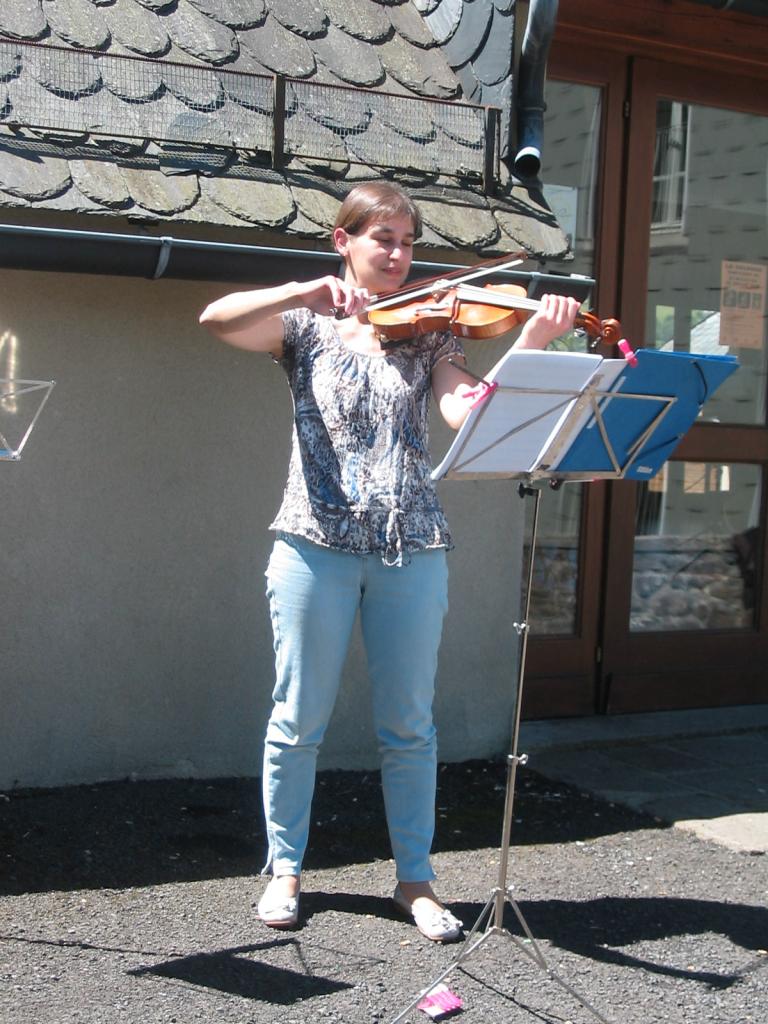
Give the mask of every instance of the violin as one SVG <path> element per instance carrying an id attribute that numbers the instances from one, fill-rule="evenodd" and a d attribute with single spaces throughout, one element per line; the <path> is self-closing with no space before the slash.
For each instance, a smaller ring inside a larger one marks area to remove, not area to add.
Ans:
<path id="1" fill-rule="evenodd" d="M 469 273 L 456 272 L 441 278 L 432 278 L 381 297 L 375 296 L 366 309 L 369 322 L 375 326 L 385 346 L 404 342 L 436 330 L 450 330 L 454 335 L 470 339 L 491 339 L 507 332 L 526 320 L 541 306 L 540 301 L 528 297 L 524 286 L 509 284 L 486 285 L 479 287 L 466 283 L 472 278 L 483 276 L 522 262 L 527 256 L 523 253 L 511 259 L 505 257 L 487 262 Z M 622 335 L 621 324 L 614 318 L 600 320 L 590 312 L 578 313 L 574 325 L 577 330 L 584 330 L 596 343 L 617 344 Z"/>
<path id="2" fill-rule="evenodd" d="M 368 308 L 368 319 L 388 342 L 402 342 L 438 330 L 449 330 L 455 335 L 469 339 L 492 339 L 512 329 L 530 317 L 541 305 L 540 301 L 528 298 L 525 287 L 517 285 L 486 285 L 482 287 L 459 285 L 425 299 L 383 307 L 375 305 Z M 622 336 L 620 323 L 615 319 L 599 320 L 593 313 L 578 313 L 573 325 L 596 340 L 609 344 L 616 344 Z"/>

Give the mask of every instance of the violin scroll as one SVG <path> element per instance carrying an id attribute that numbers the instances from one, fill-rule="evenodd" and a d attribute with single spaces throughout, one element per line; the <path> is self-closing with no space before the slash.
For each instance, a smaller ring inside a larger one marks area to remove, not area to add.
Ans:
<path id="1" fill-rule="evenodd" d="M 593 344 L 600 342 L 610 345 L 616 345 L 622 337 L 622 330 L 620 322 L 614 318 L 609 318 L 601 320 L 592 313 L 585 312 L 577 315 L 575 322 L 575 326 L 578 330 L 582 330 L 593 340 Z"/>

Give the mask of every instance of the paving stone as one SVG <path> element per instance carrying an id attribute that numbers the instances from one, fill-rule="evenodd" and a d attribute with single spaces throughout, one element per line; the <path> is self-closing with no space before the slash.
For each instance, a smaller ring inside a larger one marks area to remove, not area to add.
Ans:
<path id="1" fill-rule="evenodd" d="M 717 796 L 730 801 L 741 809 L 768 812 L 768 767 L 758 768 L 742 767 L 737 773 L 723 768 L 700 770 L 687 776 L 689 782 Z M 686 781 L 686 776 L 675 772 L 674 776 L 682 782 Z"/>
<path id="2" fill-rule="evenodd" d="M 705 747 L 706 756 L 714 763 L 723 766 L 723 770 L 727 771 L 729 765 L 740 766 L 754 764 L 765 764 L 766 752 L 765 737 L 758 732 L 712 737 Z M 670 742 L 670 747 L 684 755 L 693 752 L 700 756 L 702 752 L 701 744 L 698 740 L 678 739 Z"/>
<path id="3" fill-rule="evenodd" d="M 677 750 L 662 742 L 654 744 L 642 745 L 627 745 L 615 753 L 616 759 L 627 765 L 648 766 L 657 771 L 667 773 L 699 772 L 706 767 L 706 762 L 701 761 L 700 757 Z"/>
<path id="4" fill-rule="evenodd" d="M 768 816 L 764 814 L 748 812 L 701 819 L 683 819 L 676 822 L 676 826 L 685 831 L 695 833 L 699 838 L 712 841 L 728 848 L 748 853 L 763 854 L 768 852 Z"/>
<path id="5" fill-rule="evenodd" d="M 691 787 L 675 790 L 668 785 L 650 793 L 643 786 L 637 786 L 637 791 L 641 793 L 641 798 L 633 801 L 630 805 L 671 823 L 675 822 L 704 820 L 728 817 L 739 812 L 740 808 L 732 802 L 714 794 L 697 790 Z M 613 799 L 624 802 L 624 796 L 620 795 L 621 791 L 612 787 L 605 793 L 614 792 Z"/>

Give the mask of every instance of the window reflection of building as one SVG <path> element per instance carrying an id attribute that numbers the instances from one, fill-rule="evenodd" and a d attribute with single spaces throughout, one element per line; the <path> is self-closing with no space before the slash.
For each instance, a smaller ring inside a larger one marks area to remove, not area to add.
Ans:
<path id="1" fill-rule="evenodd" d="M 652 229 L 680 229 L 683 225 L 685 208 L 689 145 L 688 140 L 690 108 L 688 104 L 672 101 L 661 101 L 658 106 L 656 140 L 654 160 L 653 185 Z"/>

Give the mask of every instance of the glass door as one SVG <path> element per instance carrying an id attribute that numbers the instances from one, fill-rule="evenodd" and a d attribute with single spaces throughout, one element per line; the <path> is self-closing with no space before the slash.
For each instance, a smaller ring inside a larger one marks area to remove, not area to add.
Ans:
<path id="1" fill-rule="evenodd" d="M 768 104 L 746 79 L 730 78 L 637 59 L 632 77 L 620 291 L 625 329 L 635 343 L 665 351 L 737 356 L 741 367 L 704 406 L 698 421 L 659 476 L 644 484 L 612 483 L 607 532 L 601 706 L 611 712 L 742 703 L 768 699 L 765 671 L 767 615 L 764 599 L 765 468 L 768 462 L 766 403 L 768 260 Z"/>

